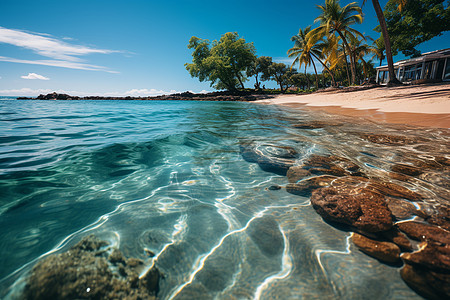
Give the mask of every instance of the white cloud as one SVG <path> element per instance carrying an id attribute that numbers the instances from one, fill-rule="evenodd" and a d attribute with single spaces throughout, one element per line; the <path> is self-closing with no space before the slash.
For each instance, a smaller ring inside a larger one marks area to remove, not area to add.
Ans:
<path id="1" fill-rule="evenodd" d="M 74 45 L 46 36 L 39 34 L 33 34 L 17 30 L 0 27 L 0 42 L 9 44 L 29 49 L 40 55 L 55 59 L 73 61 L 81 61 L 77 56 L 96 53 L 107 54 L 118 52 L 116 51 L 101 49 L 96 49 L 78 45 Z"/>
<path id="2" fill-rule="evenodd" d="M 78 56 L 82 56 L 90 54 L 108 54 L 120 52 L 120 51 L 93 48 L 80 45 L 71 44 L 54 38 L 48 35 L 28 32 L 0 27 L 0 43 L 4 43 L 31 50 L 36 54 L 50 58 L 52 60 L 35 60 L 37 61 L 19 59 L 6 57 L 0 57 L 1 61 L 44 65 L 87 70 L 104 71 L 108 72 L 107 68 L 83 63 L 83 60 Z"/>
<path id="3" fill-rule="evenodd" d="M 108 70 L 107 68 L 100 66 L 93 65 L 82 63 L 66 61 L 54 60 L 25 60 L 6 57 L 0 55 L 0 61 L 19 63 L 27 64 L 42 65 L 50 66 L 67 68 L 76 69 L 87 70 L 98 71 L 102 71 L 110 73 L 118 73 L 120 72 Z"/>
<path id="4" fill-rule="evenodd" d="M 48 80 L 50 79 L 46 77 L 35 73 L 29 73 L 29 74 L 25 76 L 21 76 L 22 79 L 27 79 L 36 80 L 34 79 L 43 80 Z"/>

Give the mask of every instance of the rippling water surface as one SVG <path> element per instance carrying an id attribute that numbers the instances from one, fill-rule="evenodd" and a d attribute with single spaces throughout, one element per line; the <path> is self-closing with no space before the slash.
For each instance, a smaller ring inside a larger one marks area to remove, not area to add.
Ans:
<path id="1" fill-rule="evenodd" d="M 397 268 L 385 265 L 361 253 L 349 241 L 350 232 L 329 226 L 314 211 L 308 198 L 289 194 L 284 190 L 268 190 L 269 186 L 287 184 L 286 177 L 263 171 L 257 165 L 243 160 L 239 148 L 243 142 L 292 146 L 300 154 L 299 161 L 312 153 L 330 153 L 358 160 L 364 168 L 380 169 L 394 157 L 390 150 L 372 150 L 366 141 L 356 139 L 354 135 L 338 131 L 296 129 L 291 126 L 294 122 L 328 117 L 304 112 L 291 113 L 283 109 L 246 103 L 169 101 L 21 101 L 2 100 L 0 104 L 0 281 L 2 296 L 15 294 L 20 288 L 16 281 L 26 275 L 37 259 L 53 252 L 63 251 L 85 236 L 92 233 L 118 247 L 126 256 L 142 258 L 149 267 L 154 262 L 164 275 L 159 294 L 159 298 L 222 299 L 313 299 L 341 298 L 346 299 L 410 299 L 418 296 L 401 281 Z M 440 130 L 416 131 L 439 141 L 446 138 Z M 372 128 L 382 132 L 398 130 L 369 123 Z M 143 249 L 150 250 L 157 255 L 150 259 Z"/>

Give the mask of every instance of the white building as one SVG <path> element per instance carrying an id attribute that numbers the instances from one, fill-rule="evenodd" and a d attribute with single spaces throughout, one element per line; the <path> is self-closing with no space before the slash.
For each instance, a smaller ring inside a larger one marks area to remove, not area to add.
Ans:
<path id="1" fill-rule="evenodd" d="M 402 82 L 407 83 L 434 82 L 445 81 L 450 81 L 450 48 L 438 50 L 422 54 L 422 55 L 418 57 L 400 61 L 394 64 L 394 67 L 397 78 Z M 376 67 L 377 73 L 376 82 L 382 84 L 387 82 L 389 78 L 389 74 L 387 65 L 385 66 Z"/>

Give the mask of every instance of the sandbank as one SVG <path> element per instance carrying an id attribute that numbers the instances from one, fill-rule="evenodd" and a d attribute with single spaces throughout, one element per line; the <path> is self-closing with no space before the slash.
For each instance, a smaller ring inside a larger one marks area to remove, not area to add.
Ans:
<path id="1" fill-rule="evenodd" d="M 396 87 L 378 87 L 347 92 L 342 90 L 325 92 L 320 92 L 304 95 L 281 95 L 271 99 L 258 100 L 257 103 L 274 104 L 289 106 L 295 108 L 304 108 L 323 111 L 334 114 L 366 118 L 376 122 L 404 124 L 445 128 L 450 128 L 450 83 L 442 83 L 440 84 L 408 85 Z"/>

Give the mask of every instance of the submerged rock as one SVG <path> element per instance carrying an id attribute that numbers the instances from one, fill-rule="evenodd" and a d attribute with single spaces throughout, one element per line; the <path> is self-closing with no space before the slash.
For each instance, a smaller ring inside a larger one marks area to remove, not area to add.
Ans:
<path id="1" fill-rule="evenodd" d="M 413 247 L 410 241 L 405 234 L 400 231 L 396 228 L 395 227 L 388 231 L 386 231 L 381 233 L 381 236 L 385 239 L 392 242 L 398 246 L 404 251 L 412 251 Z"/>
<path id="2" fill-rule="evenodd" d="M 417 177 L 422 180 L 426 181 L 444 188 L 448 191 L 450 190 L 450 168 L 446 167 L 444 169 L 437 171 L 427 171 L 422 173 Z"/>
<path id="3" fill-rule="evenodd" d="M 423 196 L 417 193 L 397 184 L 389 182 L 383 181 L 371 180 L 367 187 L 369 189 L 377 192 L 384 195 L 389 196 L 402 198 L 407 199 L 413 201 L 419 201 L 423 199 Z"/>
<path id="4" fill-rule="evenodd" d="M 286 175 L 288 179 L 289 183 L 295 183 L 300 180 L 304 178 L 308 177 L 312 174 L 307 170 L 305 169 L 301 166 L 293 166 L 289 168 Z"/>
<path id="5" fill-rule="evenodd" d="M 401 253 L 400 249 L 396 244 L 384 241 L 380 241 L 372 239 L 356 233 L 352 234 L 352 240 L 355 245 L 363 252 L 383 262 L 391 263 L 395 263 L 400 261 L 400 253 Z"/>
<path id="6" fill-rule="evenodd" d="M 260 145 L 254 144 L 241 144 L 240 149 L 241 154 L 244 159 L 245 160 L 252 163 L 258 163 L 258 164 L 262 170 L 285 176 L 289 168 L 293 166 L 295 162 L 295 159 L 298 155 L 297 151 L 293 148 L 288 146 L 285 146 L 265 144 Z"/>
<path id="7" fill-rule="evenodd" d="M 338 177 L 326 175 L 321 175 L 323 176 L 318 176 L 299 181 L 300 182 L 288 184 L 286 187 L 287 192 L 297 195 L 304 196 L 309 196 L 313 190 L 331 185 L 332 181 L 337 179 Z"/>
<path id="8" fill-rule="evenodd" d="M 422 138 L 396 135 L 380 134 L 375 134 L 359 133 L 359 136 L 364 139 L 377 144 L 392 145 L 396 146 L 407 145 L 415 144 L 419 142 L 423 142 L 425 140 Z"/>
<path id="9" fill-rule="evenodd" d="M 307 170 L 311 173 L 321 175 L 319 174 L 324 174 L 338 176 L 345 176 L 349 175 L 356 176 L 361 176 L 362 174 L 358 165 L 346 158 L 333 155 L 327 156 L 315 155 L 311 155 L 303 164 L 303 168 Z"/>
<path id="10" fill-rule="evenodd" d="M 330 121 L 320 121 L 314 120 L 316 121 L 311 121 L 300 123 L 293 125 L 294 128 L 303 129 L 318 129 L 328 127 L 334 127 L 341 126 L 344 124 L 342 123 Z"/>
<path id="11" fill-rule="evenodd" d="M 365 232 L 375 232 L 386 231 L 393 227 L 392 215 L 384 199 L 384 196 L 366 189 L 349 189 L 330 187 L 318 189 L 312 192 L 311 202 L 315 210 L 326 220 L 345 224 L 353 226 Z"/>
<path id="12" fill-rule="evenodd" d="M 272 185 L 267 188 L 269 190 L 280 190 L 282 187 L 278 185 Z"/>
<path id="13" fill-rule="evenodd" d="M 439 226 L 444 229 L 450 232 L 450 208 L 445 206 L 440 206 L 435 209 L 434 213 L 426 217 L 426 221 L 430 224 Z"/>
<path id="14" fill-rule="evenodd" d="M 437 271 L 450 272 L 450 245 L 437 243 L 431 241 L 429 242 L 425 242 L 420 245 L 420 250 L 412 253 L 403 253 L 401 256 L 402 259 L 409 264 L 414 264 L 423 266 Z"/>
<path id="15" fill-rule="evenodd" d="M 107 243 L 91 235 L 85 238 L 66 252 L 49 256 L 35 265 L 27 281 L 24 291 L 24 299 L 154 299 L 158 292 L 160 275 L 158 269 L 152 268 L 141 280 L 135 265 L 127 264 L 119 250 L 115 249 L 108 255 Z"/>
<path id="16" fill-rule="evenodd" d="M 427 224 L 412 221 L 402 222 L 395 225 L 402 231 L 407 234 L 410 238 L 421 241 L 432 241 L 445 244 L 450 244 L 450 232 L 446 230 L 439 227 Z"/>
<path id="17" fill-rule="evenodd" d="M 400 173 L 411 176 L 417 176 L 423 173 L 424 172 L 421 168 L 409 165 L 403 164 L 396 164 L 390 169 L 395 172 Z"/>
<path id="18" fill-rule="evenodd" d="M 428 299 L 434 299 L 438 300 L 443 299 L 450 299 L 450 272 L 439 272 L 431 270 L 428 268 L 417 265 L 413 265 L 405 264 L 400 273 L 403 280 L 414 290 L 419 294 Z"/>

